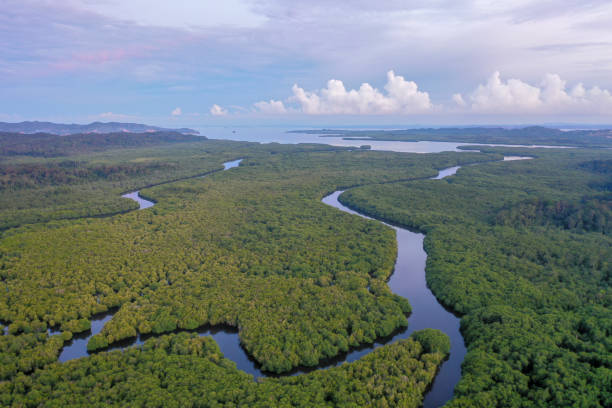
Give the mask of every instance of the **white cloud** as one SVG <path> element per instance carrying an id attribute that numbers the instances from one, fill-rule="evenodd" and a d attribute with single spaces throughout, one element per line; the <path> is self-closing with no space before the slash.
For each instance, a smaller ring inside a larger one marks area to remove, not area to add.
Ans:
<path id="1" fill-rule="evenodd" d="M 546 74 L 539 85 L 532 85 L 519 79 L 502 79 L 499 72 L 495 72 L 486 83 L 478 86 L 469 96 L 470 104 L 466 103 L 460 94 L 454 94 L 453 99 L 459 107 L 467 106 L 473 111 L 483 113 L 512 114 L 608 114 L 612 108 L 612 94 L 608 91 L 595 86 L 587 90 L 582 83 L 576 85 L 569 91 L 567 87 L 567 82 L 557 74 Z"/>
<path id="2" fill-rule="evenodd" d="M 470 97 L 472 104 L 472 109 L 479 111 L 486 111 L 503 112 L 517 110 L 531 110 L 538 107 L 541 103 L 540 96 L 540 89 L 517 79 L 510 79 L 504 82 L 501 77 L 499 72 L 495 72 L 488 80 L 486 84 L 480 84 Z"/>
<path id="3" fill-rule="evenodd" d="M 214 104 L 210 109 L 210 114 L 214 116 L 224 116 L 228 114 L 228 111 L 220 106 L 216 104 Z"/>
<path id="4" fill-rule="evenodd" d="M 287 102 L 297 104 L 299 112 L 312 115 L 373 115 L 422 113 L 431 111 L 433 107 L 427 92 L 419 91 L 416 83 L 412 81 L 407 81 L 401 76 L 397 75 L 390 70 L 387 74 L 387 83 L 384 88 L 386 93 L 380 91 L 367 83 L 363 83 L 357 90 L 353 89 L 347 90 L 342 81 L 334 79 L 329 80 L 326 88 L 316 91 L 307 91 L 295 84 L 292 88 L 293 95 L 287 99 Z M 281 101 L 270 100 L 269 102 L 262 101 L 255 104 L 259 111 L 266 113 L 285 113 L 289 111 Z"/>
<path id="5" fill-rule="evenodd" d="M 277 101 L 272 99 L 268 102 L 264 101 L 261 101 L 254 104 L 258 111 L 265 114 L 283 114 L 288 112 L 282 101 Z"/>
<path id="6" fill-rule="evenodd" d="M 172 116 L 178 116 L 182 115 L 182 109 L 180 107 L 176 107 L 171 113 Z"/>
<path id="7" fill-rule="evenodd" d="M 590 100 L 607 98 L 603 89 L 612 90 L 612 31 L 609 23 L 612 19 L 612 3 L 608 0 L 561 0 L 552 7 L 550 1 L 522 0 L 515 2 L 460 0 L 412 1 L 384 0 L 376 2 L 353 0 L 342 2 L 315 0 L 303 4 L 278 0 L 233 0 L 212 9 L 209 1 L 185 0 L 181 7 L 149 1 L 143 10 L 145 0 L 93 2 L 89 0 L 4 0 L 0 21 L 0 47 L 5 51 L 0 59 L 0 94 L 9 96 L 0 110 L 13 112 L 15 104 L 32 108 L 17 112 L 31 118 L 41 107 L 26 100 L 48 101 L 50 96 L 71 90 L 70 100 L 79 100 L 84 95 L 97 94 L 103 102 L 118 90 L 102 86 L 120 77 L 127 81 L 155 82 L 157 98 L 141 93 L 137 96 L 139 104 L 152 104 L 163 111 L 170 87 L 179 84 L 198 90 L 223 90 L 226 99 L 254 110 L 252 103 L 282 92 L 291 93 L 278 77 L 293 78 L 308 92 L 324 87 L 330 77 L 342 79 L 346 88 L 359 90 L 360 83 L 393 66 L 397 72 L 410 73 L 409 77 L 442 102 L 451 99 L 454 92 L 461 91 L 466 107 L 471 107 L 470 91 L 496 68 L 539 88 L 541 73 L 555 72 L 568 82 L 568 96 L 579 97 L 580 89 L 571 88 L 581 80 L 589 84 L 583 91 L 585 97 L 593 84 L 599 84 L 601 90 L 592 89 Z M 219 73 L 242 72 L 231 80 L 235 86 L 220 86 Z M 261 23 L 249 24 L 236 9 L 242 9 L 261 18 Z M 32 79 L 46 78 L 48 86 L 32 88 Z M 207 107 L 218 101 L 212 91 L 203 102 Z M 63 82 L 77 79 L 83 87 L 69 88 Z M 119 99 L 132 98 L 127 87 L 122 87 Z M 109 109 L 98 103 L 92 108 L 94 113 Z M 282 102 L 288 112 L 295 112 L 291 104 L 283 98 Z M 383 83 L 372 83 L 387 97 Z M 264 89 L 269 93 L 255 99 L 251 96 Z M 242 111 L 226 105 L 231 115 Z M 453 114 L 466 109 L 458 105 Z M 140 13 L 129 13 L 140 6 Z M 445 113 L 436 107 L 434 113 Z"/>
<path id="8" fill-rule="evenodd" d="M 466 106 L 466 102 L 465 101 L 460 93 L 454 93 L 452 97 L 453 101 L 460 107 L 464 107 Z"/>

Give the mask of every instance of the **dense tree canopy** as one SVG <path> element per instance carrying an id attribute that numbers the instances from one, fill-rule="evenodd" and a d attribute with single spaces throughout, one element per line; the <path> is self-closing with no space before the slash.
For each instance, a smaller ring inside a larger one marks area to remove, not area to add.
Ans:
<path id="1" fill-rule="evenodd" d="M 19 375 L 11 382 L 0 383 L 0 402 L 3 406 L 28 407 L 102 406 L 211 407 L 353 407 L 419 407 L 424 393 L 433 380 L 439 365 L 448 354 L 448 338 L 439 331 L 430 329 L 414 333 L 413 337 L 376 350 L 355 362 L 294 377 L 270 378 L 254 382 L 252 377 L 236 369 L 234 363 L 224 358 L 212 338 L 183 333 L 151 339 L 140 348 L 104 353 L 62 364 L 52 364 L 30 376 Z"/>
<path id="2" fill-rule="evenodd" d="M 612 131 L 608 129 L 578 130 L 567 131 L 539 126 L 530 126 L 521 128 L 495 128 L 489 127 L 455 128 L 428 128 L 385 130 L 342 130 L 332 129 L 295 131 L 299 133 L 325 134 L 336 137 L 340 135 L 350 139 L 370 139 L 392 141 L 436 141 L 469 143 L 523 145 L 544 145 L 593 147 L 612 147 Z"/>
<path id="3" fill-rule="evenodd" d="M 65 340 L 89 328 L 89 320 L 94 314 L 112 309 L 118 310 L 100 333 L 91 339 L 87 348 L 94 351 L 139 334 L 160 334 L 212 324 L 237 326 L 243 347 L 268 371 L 284 372 L 300 365 L 310 366 L 358 345 L 371 342 L 404 326 L 410 310 L 408 301 L 391 293 L 385 282 L 392 270 L 396 253 L 393 231 L 381 224 L 345 214 L 321 204 L 320 198 L 332 190 L 374 182 L 387 182 L 434 176 L 438 168 L 501 157 L 497 155 L 448 153 L 430 156 L 358 151 L 311 145 L 286 146 L 206 141 L 159 150 L 148 148 L 71 157 L 92 167 L 96 165 L 153 162 L 174 165 L 176 175 L 184 174 L 187 180 L 168 183 L 172 178 L 153 167 L 145 167 L 141 185 L 164 183 L 141 191 L 158 203 L 153 208 L 104 218 L 81 218 L 26 225 L 4 231 L 0 243 L 0 319 L 8 325 L 9 334 L 0 338 L 3 363 L 2 379 L 12 386 L 42 370 L 63 370 L 63 364 L 51 366 Z M 118 186 L 136 182 L 122 176 L 116 181 L 84 171 L 81 178 L 39 183 L 52 189 L 76 186 L 91 175 L 93 185 L 104 195 L 116 192 Z M 434 372 L 439 359 L 427 369 L 429 378 L 416 388 L 408 384 L 417 379 L 400 379 L 411 396 L 405 406 L 417 405 Z M 219 168 L 222 162 L 239 156 L 245 159 L 239 168 L 199 178 L 192 176 Z M 428 351 L 441 350 L 440 357 L 448 352 L 445 341 L 434 335 L 424 335 L 420 340 Z M 404 398 L 384 392 L 371 404 L 384 407 L 382 400 Z M 17 194 L 39 190 L 25 185 L 13 190 Z M 51 326 L 63 334 L 50 337 L 45 331 Z M 44 158 L 45 166 L 61 166 Z M 106 358 L 105 352 L 86 359 Z M 383 380 L 395 381 L 391 371 Z M 32 159 L 19 159 L 18 166 Z"/>
<path id="4" fill-rule="evenodd" d="M 612 355 L 610 197 L 609 150 L 530 151 L 536 160 L 500 164 L 501 154 L 526 154 L 518 150 L 486 149 L 483 153 L 401 154 L 341 149 L 315 145 L 263 145 L 235 142 L 185 140 L 159 145 L 74 153 L 47 158 L 11 154 L 1 157 L 0 322 L 9 332 L 0 336 L 0 392 L 3 405 L 24 406 L 108 405 L 219 406 L 417 406 L 449 347 L 447 338 L 434 330 L 416 333 L 411 340 L 382 347 L 357 362 L 304 375 L 255 382 L 222 357 L 214 341 L 185 333 L 152 338 L 141 348 L 105 353 L 105 347 L 140 334 L 161 334 L 219 324 L 236 327 L 245 350 L 268 371 L 286 372 L 300 365 L 308 366 L 406 326 L 410 301 L 392 294 L 385 282 L 392 272 L 396 251 L 393 231 L 380 223 L 345 214 L 322 204 L 319 199 L 334 190 L 354 187 L 341 196 L 341 201 L 376 217 L 426 232 L 427 282 L 441 302 L 463 315 L 462 330 L 469 348 L 453 406 L 609 406 Z M 92 315 L 111 310 L 116 314 L 87 345 L 100 353 L 68 363 L 55 363 L 62 346 L 75 334 L 89 330 Z M 144 211 L 133 211 L 135 204 L 119 197 L 122 192 L 139 189 L 158 204 Z M 443 180 L 426 180 L 441 168 L 477 162 L 491 162 L 462 168 L 457 175 Z M 245 158 L 239 167 L 228 172 L 210 173 L 235 158 Z M 61 333 L 50 336 L 49 327 Z"/>
<path id="5" fill-rule="evenodd" d="M 96 133 L 76 134 L 60 136 L 55 134 L 41 133 L 29 134 L 5 132 L 0 132 L 0 156 L 19 156 L 52 157 L 72 155 L 82 153 L 88 153 L 119 148 L 129 148 L 198 141 L 206 138 L 202 136 L 187 135 L 175 132 L 158 132 L 136 133 L 119 132 L 113 133 Z"/>
<path id="6" fill-rule="evenodd" d="M 120 310 L 89 345 L 91 351 L 136 335 L 194 328 L 207 324 L 227 324 L 239 327 L 242 344 L 266 370 L 281 372 L 300 365 L 315 365 L 318 361 L 390 333 L 406 324 L 406 315 L 411 310 L 406 300 L 391 293 L 384 282 L 392 271 L 396 250 L 393 232 L 379 223 L 360 219 L 324 206 L 319 200 L 325 193 L 342 186 L 431 175 L 437 173 L 429 165 L 442 166 L 475 159 L 471 155 L 446 154 L 432 158 L 371 152 L 319 152 L 261 155 L 246 159 L 240 168 L 227 172 L 146 189 L 143 194 L 159 203 L 149 210 L 106 219 L 89 219 L 34 226 L 6 232 L 0 246 L 7 292 L 5 304 L 0 304 L 0 318 L 13 322 L 9 327 L 14 334 L 40 322 L 70 331 L 77 321 L 116 306 Z"/>
<path id="7" fill-rule="evenodd" d="M 342 202 L 377 217 L 426 232 L 425 246 L 428 253 L 427 270 L 428 284 L 443 303 L 463 315 L 462 328 L 469 351 L 463 366 L 463 377 L 456 390 L 456 397 L 450 405 L 459 407 L 478 406 L 604 407 L 612 405 L 612 290 L 612 240 L 610 236 L 610 192 L 601 187 L 610 184 L 610 174 L 601 170 L 612 154 L 608 151 L 542 151 L 531 152 L 538 158 L 530 161 L 485 164 L 461 169 L 456 176 L 442 180 L 367 186 L 351 190 L 339 197 Z"/>
<path id="8" fill-rule="evenodd" d="M 208 141 L 202 137 L 178 135 L 174 142 L 169 142 L 163 134 L 121 134 L 121 138 L 128 138 L 132 145 L 120 148 L 120 143 L 100 144 L 99 149 L 92 152 L 80 150 L 63 152 L 61 157 L 43 158 L 20 155 L 0 155 L 0 230 L 25 224 L 44 222 L 53 220 L 108 216 L 126 212 L 139 208 L 135 202 L 121 197 L 123 193 L 144 187 L 203 175 L 222 168 L 221 163 L 261 152 L 276 154 L 286 151 L 331 150 L 335 148 L 318 145 L 287 146 L 275 144 L 263 146 L 253 143 L 221 141 Z M 47 135 L 47 144 L 57 143 L 61 146 L 66 136 Z M 78 135 L 79 139 L 86 136 L 99 137 L 103 142 L 109 135 Z M 27 146 L 37 149 L 36 140 L 29 140 Z M 13 135 L 26 138 L 32 135 Z"/>

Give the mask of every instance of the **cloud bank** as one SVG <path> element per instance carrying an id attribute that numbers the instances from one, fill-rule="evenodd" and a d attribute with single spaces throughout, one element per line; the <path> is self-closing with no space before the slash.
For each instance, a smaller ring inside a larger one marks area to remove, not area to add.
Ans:
<path id="1" fill-rule="evenodd" d="M 286 113 L 290 111 L 313 115 L 372 115 L 425 113 L 434 109 L 428 93 L 419 90 L 416 82 L 405 80 L 403 76 L 397 75 L 392 71 L 387 72 L 387 82 L 384 88 L 385 94 L 367 83 L 363 83 L 358 89 L 347 90 L 342 80 L 332 79 L 327 82 L 327 87 L 316 91 L 307 91 L 295 84 L 292 88 L 293 95 L 287 98 L 286 102 L 299 105 L 294 109 L 287 109 L 282 101 L 271 100 L 258 102 L 254 104 L 258 111 L 265 113 Z"/>
<path id="2" fill-rule="evenodd" d="M 365 82 L 357 89 L 347 90 L 342 81 L 334 79 L 329 80 L 325 88 L 309 92 L 296 84 L 292 88 L 292 95 L 283 101 L 275 100 L 261 101 L 254 104 L 255 111 L 264 114 L 277 114 L 298 113 L 310 115 L 386 115 L 459 114 L 532 115 L 609 115 L 612 111 L 612 92 L 597 86 L 587 88 L 580 82 L 569 89 L 566 82 L 557 74 L 546 74 L 538 85 L 533 85 L 519 79 L 503 79 L 499 71 L 494 72 L 485 83 L 479 85 L 465 97 L 459 92 L 452 95 L 453 105 L 433 105 L 428 92 L 420 90 L 415 82 L 406 80 L 392 71 L 387 72 L 387 82 L 384 88 L 384 93 Z"/>
<path id="3" fill-rule="evenodd" d="M 612 110 L 612 92 L 596 86 L 587 89 L 581 82 L 568 89 L 566 81 L 557 74 L 546 74 L 540 83 L 536 85 L 532 85 L 519 79 L 503 79 L 497 70 L 489 78 L 486 83 L 479 85 L 469 96 L 469 105 L 460 94 L 453 94 L 453 100 L 459 108 L 468 108 L 469 111 L 481 113 L 510 114 L 559 114 L 596 115 L 609 114 Z"/>
<path id="4" fill-rule="evenodd" d="M 380 115 L 371 122 L 385 122 L 387 114 L 406 115 L 408 111 L 423 112 L 419 123 L 441 123 L 444 112 L 463 113 L 489 112 L 516 112 L 529 101 L 542 112 L 551 111 L 540 81 L 543 72 L 553 72 L 569 82 L 565 93 L 573 99 L 590 102 L 562 103 L 563 111 L 597 109 L 607 97 L 605 89 L 612 90 L 612 29 L 612 3 L 608 0 L 579 0 L 499 2 L 475 0 L 400 1 L 396 0 L 331 2 L 319 0 L 304 3 L 275 0 L 229 0 L 220 5 L 208 0 L 185 0 L 180 7 L 142 0 L 93 2 L 89 0 L 4 0 L 0 23 L 0 112 L 11 112 L 30 119 L 59 110 L 70 113 L 75 121 L 109 110 L 108 101 L 113 101 L 112 109 L 121 113 L 141 105 L 144 121 L 168 120 L 168 104 L 191 111 L 218 103 L 220 92 L 233 103 L 261 112 L 261 116 L 313 112 L 311 119 L 333 112 Z M 433 108 L 422 109 L 420 102 L 403 103 L 386 89 L 376 76 L 391 67 L 418 85 L 414 98 L 427 96 Z M 496 69 L 520 81 L 512 84 L 501 75 L 499 84 L 511 87 L 512 103 L 500 102 L 485 93 L 479 105 L 472 98 L 475 88 Z M 612 115 L 599 107 L 599 122 L 610 122 Z M 579 81 L 584 81 L 584 96 L 573 90 Z M 438 104 L 451 98 L 455 101 L 442 110 Z M 342 84 L 334 83 L 326 85 L 330 78 L 342 79 Z M 291 92 L 292 83 L 298 82 L 297 96 Z M 227 103 L 229 114 L 241 112 Z M 373 89 L 358 87 L 368 81 Z M 342 92 L 333 101 L 336 88 Z M 253 101 L 267 101 L 253 107 Z"/>

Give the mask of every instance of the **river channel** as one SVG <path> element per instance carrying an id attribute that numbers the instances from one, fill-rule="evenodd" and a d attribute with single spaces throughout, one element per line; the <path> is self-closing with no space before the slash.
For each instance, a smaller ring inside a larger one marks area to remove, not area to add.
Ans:
<path id="1" fill-rule="evenodd" d="M 415 331 L 430 328 L 439 329 L 449 336 L 451 343 L 450 357 L 443 364 L 424 400 L 424 407 L 439 407 L 452 398 L 454 388 L 461 377 L 461 365 L 466 353 L 466 348 L 460 330 L 460 319 L 442 306 L 437 300 L 426 284 L 425 271 L 427 255 L 423 247 L 424 235 L 391 225 L 385 224 L 395 230 L 398 250 L 394 271 L 388 282 L 390 289 L 396 294 L 408 299 L 412 307 L 412 312 L 408 320 L 408 327 L 372 344 L 359 347 L 323 362 L 316 367 L 296 369 L 284 375 L 295 375 L 354 361 L 383 345 L 407 338 Z M 261 370 L 259 365 L 245 352 L 240 343 L 237 329 L 230 327 L 204 327 L 194 331 L 201 335 L 213 336 L 225 357 L 235 362 L 238 368 L 256 377 L 270 376 L 271 374 Z M 63 362 L 88 355 L 87 344 L 90 338 L 101 331 L 104 326 L 112 317 L 116 310 L 92 317 L 91 331 L 78 334 L 62 349 L 59 360 Z M 345 191 L 339 190 L 323 198 L 322 202 L 344 212 L 367 218 L 372 219 L 341 204 L 337 198 Z M 113 344 L 107 351 L 143 344 L 151 335 L 139 337 Z M 140 210 L 152 207 L 155 203 L 140 196 L 138 190 L 122 196 L 137 201 L 140 206 Z M 462 166 L 455 166 L 440 170 L 437 176 L 430 179 L 437 180 L 454 175 Z M 224 163 L 224 171 L 239 166 L 241 159 Z M 532 157 L 506 156 L 503 161 L 530 159 Z M 60 334 L 51 329 L 49 335 Z"/>

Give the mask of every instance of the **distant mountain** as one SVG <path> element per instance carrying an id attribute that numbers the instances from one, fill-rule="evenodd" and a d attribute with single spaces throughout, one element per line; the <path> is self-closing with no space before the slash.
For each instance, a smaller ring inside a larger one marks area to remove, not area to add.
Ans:
<path id="1" fill-rule="evenodd" d="M 108 123 L 98 122 L 94 122 L 86 125 L 76 124 L 59 124 L 50 122 L 26 121 L 25 122 L 13 123 L 0 122 L 0 132 L 11 132 L 28 134 L 39 133 L 47 133 L 59 135 L 64 135 L 90 133 L 114 133 L 118 132 L 135 133 L 140 133 L 166 131 L 171 131 L 183 134 L 196 135 L 200 132 L 188 128 L 172 129 L 133 123 L 107 122 Z"/>

